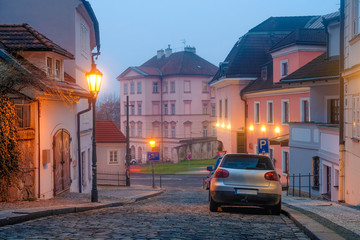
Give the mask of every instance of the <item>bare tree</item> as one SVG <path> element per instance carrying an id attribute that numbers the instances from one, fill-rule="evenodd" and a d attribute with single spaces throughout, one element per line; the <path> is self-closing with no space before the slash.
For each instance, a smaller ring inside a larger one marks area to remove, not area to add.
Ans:
<path id="1" fill-rule="evenodd" d="M 120 129 L 120 97 L 114 94 L 108 94 L 98 100 L 97 105 L 96 119 L 99 120 L 109 120 L 113 121 Z"/>

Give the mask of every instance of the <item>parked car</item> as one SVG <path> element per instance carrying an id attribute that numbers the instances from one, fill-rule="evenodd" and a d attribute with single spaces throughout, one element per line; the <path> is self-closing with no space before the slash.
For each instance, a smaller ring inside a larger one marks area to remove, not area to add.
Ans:
<path id="1" fill-rule="evenodd" d="M 226 205 L 260 206 L 270 210 L 271 214 L 279 215 L 281 211 L 281 197 L 282 187 L 279 180 L 279 176 L 275 170 L 272 162 L 269 157 L 261 155 L 237 154 L 226 154 L 220 163 L 211 180 L 210 187 L 209 198 L 210 202 L 209 206 L 211 212 L 216 212 L 219 206 Z"/>
<path id="2" fill-rule="evenodd" d="M 136 165 L 137 162 L 136 159 L 131 159 L 130 161 L 130 165 Z"/>
<path id="3" fill-rule="evenodd" d="M 224 157 L 220 156 L 217 159 L 217 160 L 214 166 L 208 166 L 207 169 L 209 171 L 209 175 L 207 177 L 206 175 L 205 182 L 205 186 L 206 190 L 209 190 L 210 186 L 211 179 L 214 173 L 219 165 L 221 160 Z"/>

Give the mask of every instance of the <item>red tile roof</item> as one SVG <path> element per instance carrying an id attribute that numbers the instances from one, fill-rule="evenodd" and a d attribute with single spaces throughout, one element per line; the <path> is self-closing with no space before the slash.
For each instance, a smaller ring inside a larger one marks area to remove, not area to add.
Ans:
<path id="1" fill-rule="evenodd" d="M 9 50 L 20 51 L 18 50 L 27 51 L 52 51 L 67 57 L 74 60 L 74 55 L 69 52 L 48 38 L 31 27 L 27 24 L 22 24 L 20 25 L 0 25 L 0 41 L 5 48 L 5 49 Z"/>
<path id="2" fill-rule="evenodd" d="M 199 56 L 193 52 L 185 51 L 181 51 L 173 53 L 168 57 L 162 56 L 159 60 L 156 55 L 150 59 L 146 62 L 140 66 L 136 67 L 130 67 L 119 76 L 118 79 L 125 77 L 128 72 L 132 69 L 145 76 L 159 76 L 161 71 L 163 76 L 176 75 L 199 75 L 212 77 L 217 71 L 217 67 Z"/>
<path id="3" fill-rule="evenodd" d="M 126 138 L 124 134 L 120 131 L 113 121 L 96 121 L 96 142 L 99 143 L 124 143 L 126 142 Z"/>

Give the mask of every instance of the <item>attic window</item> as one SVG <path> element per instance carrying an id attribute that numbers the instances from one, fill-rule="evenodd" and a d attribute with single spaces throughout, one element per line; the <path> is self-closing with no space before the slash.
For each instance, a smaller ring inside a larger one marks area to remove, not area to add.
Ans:
<path id="1" fill-rule="evenodd" d="M 261 72 L 261 79 L 263 80 L 267 80 L 267 67 L 265 66 L 266 67 L 262 67 Z"/>
<path id="2" fill-rule="evenodd" d="M 288 61 L 287 59 L 280 62 L 281 77 L 284 77 L 288 75 Z"/>
<path id="3" fill-rule="evenodd" d="M 53 59 L 49 57 L 47 57 L 47 63 L 46 61 L 47 67 L 47 73 L 49 77 L 53 76 Z"/>
<path id="4" fill-rule="evenodd" d="M 55 63 L 55 77 L 56 79 L 60 79 L 61 73 L 61 64 L 60 60 L 56 60 Z"/>

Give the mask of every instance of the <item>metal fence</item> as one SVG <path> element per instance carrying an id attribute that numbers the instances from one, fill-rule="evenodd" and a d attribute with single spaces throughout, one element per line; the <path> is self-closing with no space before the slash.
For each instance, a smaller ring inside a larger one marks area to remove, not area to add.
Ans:
<path id="1" fill-rule="evenodd" d="M 97 173 L 97 184 L 100 185 L 105 185 L 122 186 L 126 186 L 126 177 L 124 173 L 120 174 L 121 173 Z"/>
<path id="2" fill-rule="evenodd" d="M 307 197 L 311 198 L 312 194 L 312 191 L 318 191 L 320 186 L 319 181 L 319 175 L 311 175 L 310 173 L 306 175 L 303 175 L 299 173 L 298 175 L 292 174 L 294 175 L 287 175 L 287 183 L 286 187 L 287 191 L 287 195 L 291 194 L 296 197 L 296 192 L 299 197 Z"/>

